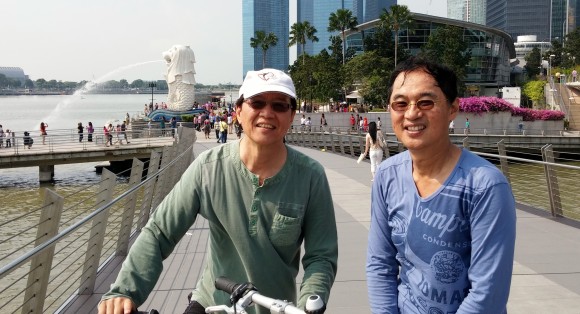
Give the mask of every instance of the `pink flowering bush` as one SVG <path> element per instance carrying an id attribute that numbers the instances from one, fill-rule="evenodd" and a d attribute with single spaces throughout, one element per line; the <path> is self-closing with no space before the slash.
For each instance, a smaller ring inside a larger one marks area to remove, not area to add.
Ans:
<path id="1" fill-rule="evenodd" d="M 521 116 L 524 121 L 547 120 L 563 120 L 565 116 L 564 112 L 551 110 L 538 110 L 526 108 L 515 107 L 510 103 L 503 99 L 495 97 L 484 97 L 479 97 L 459 98 L 460 111 L 477 114 L 482 114 L 488 112 L 494 113 L 495 112 L 511 112 L 512 116 Z"/>

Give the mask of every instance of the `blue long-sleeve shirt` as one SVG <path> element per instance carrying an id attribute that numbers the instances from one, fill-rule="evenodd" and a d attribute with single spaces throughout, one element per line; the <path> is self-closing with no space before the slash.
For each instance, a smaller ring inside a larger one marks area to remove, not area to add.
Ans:
<path id="1" fill-rule="evenodd" d="M 401 153 L 383 162 L 377 172 L 372 190 L 371 215 L 367 259 L 367 282 L 372 313 L 505 313 L 510 288 L 515 242 L 515 201 L 507 180 L 495 166 L 470 152 L 463 149 L 459 162 L 448 178 L 437 191 L 425 198 L 419 195 L 412 176 L 412 161 L 408 152 Z"/>

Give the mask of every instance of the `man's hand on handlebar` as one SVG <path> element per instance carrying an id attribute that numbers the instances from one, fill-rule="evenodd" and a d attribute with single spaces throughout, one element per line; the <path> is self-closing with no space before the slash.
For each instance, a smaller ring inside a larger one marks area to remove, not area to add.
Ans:
<path id="1" fill-rule="evenodd" d="M 130 314 L 136 312 L 136 307 L 133 303 L 131 299 L 123 297 L 114 297 L 116 298 L 107 299 L 100 302 L 98 306 L 98 314 Z"/>

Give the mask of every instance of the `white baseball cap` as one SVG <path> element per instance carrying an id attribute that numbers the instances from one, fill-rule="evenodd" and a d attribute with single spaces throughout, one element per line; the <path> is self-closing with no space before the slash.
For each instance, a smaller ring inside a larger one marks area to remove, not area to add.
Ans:
<path id="1" fill-rule="evenodd" d="M 276 69 L 267 68 L 257 71 L 248 71 L 243 83 L 239 91 L 239 97 L 249 98 L 256 95 L 267 92 L 278 92 L 283 93 L 295 99 L 296 97 L 295 87 L 291 78 L 291 77 L 282 71 Z"/>

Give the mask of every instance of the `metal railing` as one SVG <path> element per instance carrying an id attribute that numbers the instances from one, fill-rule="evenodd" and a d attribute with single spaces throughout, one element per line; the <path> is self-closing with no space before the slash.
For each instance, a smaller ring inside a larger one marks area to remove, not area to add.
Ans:
<path id="1" fill-rule="evenodd" d="M 82 141 L 76 129 L 58 129 L 56 130 L 51 130 L 49 134 L 44 137 L 44 144 L 43 138 L 39 131 L 29 132 L 29 137 L 23 136 L 24 132 L 16 131 L 13 133 L 18 135 L 4 138 L 3 144 L 0 150 L 0 154 L 22 155 L 31 152 L 49 152 L 62 151 L 63 149 L 78 150 L 89 150 L 93 148 L 107 145 L 107 139 L 102 129 L 95 131 L 91 136 L 86 132 L 82 133 Z M 134 130 L 129 130 L 111 133 L 111 142 L 114 147 L 118 147 L 130 143 L 134 145 L 139 144 L 149 147 L 167 137 L 171 137 L 178 130 L 169 128 L 162 129 L 158 128 L 150 128 L 152 129 Z M 32 138 L 32 142 L 28 141 Z"/>
<path id="2" fill-rule="evenodd" d="M 195 130 L 180 127 L 180 140 L 177 144 L 152 152 L 148 165 L 135 158 L 129 174 L 116 174 L 104 169 L 99 183 L 92 186 L 84 187 L 64 197 L 49 189 L 43 189 L 44 201 L 39 207 L 0 223 L 0 248 L 4 255 L 0 257 L 0 307 L 6 313 L 54 313 L 72 295 L 93 294 L 98 271 L 116 256 L 126 256 L 132 238 L 147 222 L 151 213 L 175 184 L 194 158 L 192 146 L 195 141 Z M 121 179 L 119 175 L 129 175 L 128 180 Z"/>
<path id="3" fill-rule="evenodd" d="M 158 205 L 193 159 L 191 145 L 193 141 L 184 140 L 196 136 L 192 129 L 192 135 L 183 137 L 178 146 L 164 148 L 162 152 L 152 153 L 148 168 L 141 162 L 135 159 L 128 182 L 120 183 L 116 174 L 104 170 L 100 183 L 65 196 L 46 189 L 43 205 L 10 220 L 0 223 L 0 249 L 5 252 L 7 247 L 12 248 L 9 253 L 0 257 L 0 307 L 8 313 L 38 313 L 58 311 L 62 304 L 72 295 L 93 293 L 98 271 L 117 257 L 123 258 L 128 252 L 131 239 L 146 223 L 150 214 Z M 552 151 L 550 145 L 545 145 L 540 151 L 523 153 L 518 149 L 499 142 L 494 147 L 488 146 L 475 152 L 494 163 L 506 176 L 510 182 L 519 206 L 525 205 L 545 211 L 555 217 L 566 217 L 580 221 L 580 212 L 577 206 L 580 200 L 574 184 L 580 177 L 580 155 L 567 159 L 557 152 Z M 365 139 L 363 134 L 347 134 L 332 132 L 306 132 L 290 130 L 286 138 L 288 144 L 322 150 L 356 158 L 364 151 Z M 384 156 L 403 151 L 405 147 L 390 133 L 386 133 L 387 145 Z M 465 137 L 462 142 L 463 147 L 470 149 L 469 137 Z"/>
<path id="4" fill-rule="evenodd" d="M 523 151 L 521 146 L 508 146 L 501 141 L 495 144 L 470 142 L 470 137 L 463 137 L 460 145 L 467 149 L 477 147 L 475 153 L 487 159 L 496 165 L 510 181 L 516 200 L 519 204 L 524 205 L 544 211 L 555 217 L 564 217 L 580 221 L 580 209 L 578 205 L 580 201 L 580 195 L 576 190 L 576 183 L 580 178 L 580 154 L 558 152 L 552 150 L 551 144 L 547 144 L 537 151 L 527 149 Z M 364 151 L 365 143 L 364 134 L 347 134 L 335 132 L 306 132 L 290 130 L 286 138 L 289 144 L 322 150 L 356 158 Z M 404 151 L 405 149 L 402 143 L 398 141 L 393 133 L 383 133 L 387 143 L 383 156 L 387 159 L 391 154 Z"/>

